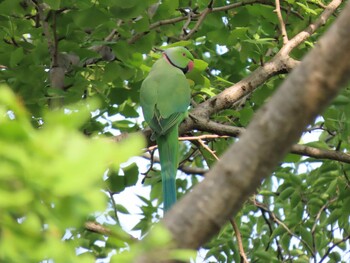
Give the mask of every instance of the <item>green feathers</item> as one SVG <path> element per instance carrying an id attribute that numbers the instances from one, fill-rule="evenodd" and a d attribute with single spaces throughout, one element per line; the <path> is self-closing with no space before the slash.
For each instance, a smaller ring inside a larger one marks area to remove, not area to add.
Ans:
<path id="1" fill-rule="evenodd" d="M 168 48 L 163 54 L 163 57 L 158 60 L 153 66 L 149 74 L 142 84 L 140 92 L 140 100 L 145 120 L 149 125 L 153 132 L 151 139 L 156 140 L 158 145 L 161 167 L 164 203 L 164 208 L 166 212 L 176 201 L 176 194 L 175 179 L 178 163 L 177 157 L 178 153 L 178 126 L 184 118 L 190 103 L 191 93 L 189 84 L 184 74 L 193 68 L 193 58 L 190 52 L 183 47 Z"/>

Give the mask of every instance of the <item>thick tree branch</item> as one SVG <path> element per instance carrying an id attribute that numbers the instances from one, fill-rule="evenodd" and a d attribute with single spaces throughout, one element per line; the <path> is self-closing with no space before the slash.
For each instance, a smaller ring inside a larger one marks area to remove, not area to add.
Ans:
<path id="1" fill-rule="evenodd" d="M 318 159 L 325 159 L 334 160 L 346 163 L 350 163 L 350 154 L 332 150 L 321 149 L 304 145 L 296 144 L 294 145 L 293 145 L 291 149 L 291 153 L 297 154 L 300 155 L 312 157 Z"/>
<path id="2" fill-rule="evenodd" d="M 305 128 L 324 108 L 350 78 L 350 54 L 348 50 L 350 43 L 350 37 L 348 33 L 348 26 L 350 22 L 350 3 L 344 9 L 337 20 L 320 40 L 315 47 L 303 60 L 300 64 L 291 74 L 265 106 L 260 109 L 251 122 L 246 131 L 234 145 L 223 155 L 218 163 L 210 171 L 204 180 L 200 183 L 168 212 L 162 222 L 172 233 L 176 247 L 189 248 L 197 248 L 211 238 L 240 208 L 245 200 L 256 191 L 262 180 L 268 176 L 283 158 L 293 144 L 300 136 Z"/>

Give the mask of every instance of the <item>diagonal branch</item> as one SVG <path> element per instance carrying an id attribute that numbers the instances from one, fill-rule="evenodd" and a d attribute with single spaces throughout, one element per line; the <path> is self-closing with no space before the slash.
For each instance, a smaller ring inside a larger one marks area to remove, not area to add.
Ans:
<path id="1" fill-rule="evenodd" d="M 343 237 L 343 239 L 339 240 L 338 241 L 333 243 L 333 245 L 329 247 L 319 262 L 320 263 L 322 263 L 329 255 L 332 250 L 340 244 L 347 241 L 348 240 L 350 240 L 350 235 L 346 235 L 348 236 Z"/>
<path id="2" fill-rule="evenodd" d="M 162 222 L 171 232 L 176 247 L 187 248 L 198 248 L 216 234 L 227 221 L 238 212 L 244 202 L 260 185 L 262 180 L 269 176 L 300 136 L 309 123 L 322 111 L 350 79 L 350 54 L 348 50 L 350 43 L 350 36 L 348 32 L 348 26 L 350 22 L 350 3 L 348 3 L 336 21 L 321 38 L 318 43 L 291 74 L 274 95 L 269 99 L 268 103 L 257 112 L 246 131 L 234 145 L 222 155 L 219 162 L 212 168 L 203 181 L 194 187 L 192 191 L 183 197 L 165 216 Z"/>
<path id="3" fill-rule="evenodd" d="M 333 0 L 327 7 L 321 15 L 317 18 L 315 22 L 309 25 L 309 26 L 294 37 L 285 45 L 281 49 L 270 61 L 257 69 L 248 76 L 232 86 L 225 89 L 224 91 L 217 95 L 200 104 L 191 111 L 191 114 L 195 116 L 200 116 L 208 119 L 213 114 L 225 109 L 229 108 L 240 99 L 253 91 L 274 75 L 276 75 L 282 72 L 290 72 L 298 63 L 297 61 L 289 57 L 289 53 L 296 47 L 305 41 L 309 37 L 322 25 L 323 25 L 336 9 L 343 2 L 340 0 Z M 194 124 L 192 119 L 187 118 L 186 123 L 179 129 L 182 131 L 192 129 Z"/>
<path id="4" fill-rule="evenodd" d="M 281 55 L 289 55 L 291 51 L 302 43 L 308 38 L 319 28 L 325 24 L 326 22 L 330 17 L 336 10 L 343 1 L 341 0 L 333 0 L 327 5 L 325 9 L 316 20 L 312 23 L 305 29 L 293 37 L 280 51 Z"/>

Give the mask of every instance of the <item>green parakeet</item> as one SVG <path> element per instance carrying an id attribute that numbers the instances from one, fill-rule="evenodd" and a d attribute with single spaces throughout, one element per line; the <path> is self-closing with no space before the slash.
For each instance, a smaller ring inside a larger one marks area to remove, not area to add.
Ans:
<path id="1" fill-rule="evenodd" d="M 194 64 L 192 55 L 185 47 L 174 47 L 164 51 L 162 58 L 156 61 L 149 74 L 143 82 L 140 91 L 140 100 L 145 120 L 153 131 L 151 139 L 157 141 L 160 159 L 162 183 L 164 203 L 164 210 L 167 211 L 176 201 L 176 191 L 175 178 L 178 165 L 178 126 L 186 116 L 190 102 L 191 94 L 189 82 L 184 75 L 193 68 Z"/>

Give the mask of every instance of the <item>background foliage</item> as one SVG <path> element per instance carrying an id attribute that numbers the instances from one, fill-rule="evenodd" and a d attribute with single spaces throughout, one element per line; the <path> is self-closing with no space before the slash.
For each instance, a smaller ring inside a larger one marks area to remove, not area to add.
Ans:
<path id="1" fill-rule="evenodd" d="M 151 167 L 146 176 L 141 174 L 135 162 L 119 170 L 119 164 L 138 154 L 144 145 L 138 136 L 117 144 L 105 138 L 121 133 L 131 133 L 145 129 L 139 109 L 139 88 L 155 59 L 159 57 L 158 50 L 170 45 L 185 45 L 196 57 L 195 70 L 188 75 L 193 88 L 193 107 L 218 94 L 233 84 L 248 76 L 276 55 L 283 45 L 279 22 L 274 1 L 265 0 L 237 1 L 159 1 L 53 0 L 1 0 L 0 5 L 0 222 L 0 260 L 6 262 L 36 262 L 47 259 L 53 259 L 58 262 L 89 262 L 116 254 L 109 259 L 116 262 L 129 261 L 149 246 L 166 246 L 168 239 L 165 232 L 161 230 L 142 245 L 122 229 L 118 214 L 128 214 L 127 205 L 116 205 L 113 196 L 136 184 L 144 176 L 144 184 L 152 186 L 148 199 L 141 197 L 141 221 L 134 227 L 143 236 L 162 215 L 158 168 Z M 200 253 L 210 262 L 243 262 L 242 246 L 247 258 L 253 262 L 345 262 L 349 259 L 350 219 L 349 163 L 306 156 L 290 154 L 239 213 Z M 215 136 L 199 130 L 186 131 L 187 136 L 205 136 L 182 144 L 180 169 L 186 174 L 177 178 L 178 196 L 184 195 L 201 179 L 203 174 L 236 138 Z M 343 152 L 349 152 L 350 112 L 350 87 L 346 87 L 332 104 L 309 128 L 307 133 L 315 134 L 307 146 Z M 256 110 L 269 98 L 286 76 L 288 72 L 277 72 L 253 92 L 234 105 L 212 115 L 210 119 L 217 123 L 235 127 L 245 127 Z M 304 29 L 322 13 L 329 1 L 289 1 L 281 1 L 281 9 L 288 35 L 292 37 Z M 291 57 L 299 61 L 310 49 L 337 16 L 337 12 L 309 38 L 291 51 Z M 186 252 L 172 254 L 165 250 L 165 256 L 180 258 L 189 256 Z M 102 224 L 86 225 L 102 214 L 105 219 Z M 59 106 L 64 109 L 49 110 Z"/>

